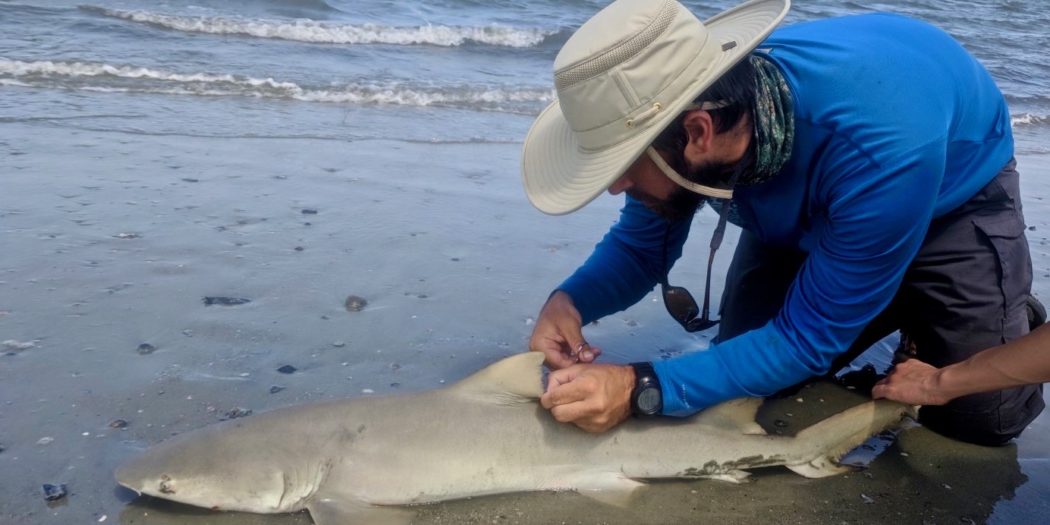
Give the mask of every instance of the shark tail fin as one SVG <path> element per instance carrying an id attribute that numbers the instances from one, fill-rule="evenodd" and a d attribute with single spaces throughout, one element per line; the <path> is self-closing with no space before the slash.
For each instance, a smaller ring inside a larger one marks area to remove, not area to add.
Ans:
<path id="1" fill-rule="evenodd" d="M 846 410 L 828 418 L 799 432 L 794 439 L 803 450 L 802 457 L 811 458 L 796 464 L 786 465 L 791 470 L 805 477 L 816 478 L 838 474 L 852 470 L 836 463 L 841 457 L 873 435 L 899 424 L 906 415 L 913 415 L 914 408 L 904 404 L 883 400 L 866 402 Z"/>
<path id="2" fill-rule="evenodd" d="M 477 400 L 505 404 L 511 404 L 534 401 L 544 393 L 542 371 L 543 353 L 529 351 L 510 356 L 494 363 L 466 378 L 452 387 L 453 391 L 460 395 L 468 396 Z"/>

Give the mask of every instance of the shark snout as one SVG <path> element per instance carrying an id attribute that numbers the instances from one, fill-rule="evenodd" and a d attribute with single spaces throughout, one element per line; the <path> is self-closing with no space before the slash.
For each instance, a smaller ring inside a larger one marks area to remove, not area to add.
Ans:
<path id="1" fill-rule="evenodd" d="M 143 455 L 129 461 L 117 468 L 114 474 L 118 484 L 135 492 L 140 495 L 144 494 L 161 497 L 169 497 L 177 493 L 177 487 L 173 478 L 157 461 L 153 461 L 148 455 Z"/>
<path id="2" fill-rule="evenodd" d="M 230 447 L 217 446 L 212 442 L 205 442 L 199 446 L 193 441 L 185 441 L 159 445 L 118 467 L 114 473 L 117 483 L 141 495 L 145 495 L 210 509 L 235 510 L 253 512 L 272 512 L 281 505 L 286 488 L 283 472 L 258 458 L 239 456 L 232 453 Z"/>
<path id="3" fill-rule="evenodd" d="M 118 467 L 114 474 L 117 483 L 122 486 L 133 491 L 140 496 L 145 492 L 145 480 L 135 474 L 135 469 L 132 468 L 133 463 L 129 463 Z"/>

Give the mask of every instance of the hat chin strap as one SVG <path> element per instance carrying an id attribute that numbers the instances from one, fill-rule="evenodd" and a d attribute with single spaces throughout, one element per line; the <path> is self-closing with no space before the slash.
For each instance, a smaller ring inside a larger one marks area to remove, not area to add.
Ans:
<path id="1" fill-rule="evenodd" d="M 664 174 L 678 185 L 692 192 L 711 197 L 721 199 L 731 199 L 733 195 L 732 189 L 721 189 L 703 185 L 687 180 L 670 166 L 666 162 L 658 152 L 651 145 L 645 150 L 649 157 Z"/>

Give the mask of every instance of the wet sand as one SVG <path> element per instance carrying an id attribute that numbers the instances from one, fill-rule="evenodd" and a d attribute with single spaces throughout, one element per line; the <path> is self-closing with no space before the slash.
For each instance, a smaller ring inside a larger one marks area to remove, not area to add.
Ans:
<path id="1" fill-rule="evenodd" d="M 528 206 L 518 180 L 519 145 L 212 138 L 153 136 L 7 123 L 0 145 L 4 182 L 0 197 L 0 225 L 4 241 L 0 287 L 0 524 L 125 523 L 310 523 L 304 514 L 267 517 L 213 513 L 143 498 L 116 487 L 111 471 L 122 461 L 165 437 L 216 422 L 236 410 L 262 410 L 316 400 L 428 390 L 454 381 L 498 358 L 524 350 L 537 310 L 553 286 L 579 264 L 615 217 L 618 199 L 604 198 L 571 217 L 546 217 Z M 628 510 L 609 507 L 573 493 L 504 495 L 419 507 L 418 523 L 677 523 L 702 521 L 800 523 L 1038 523 L 1050 508 L 1049 416 L 1041 416 L 1016 445 L 993 449 L 957 444 L 918 427 L 907 430 L 862 472 L 810 481 L 783 469 L 764 469 L 742 486 L 713 481 L 654 483 L 642 490 Z M 610 362 L 672 355 L 706 344 L 706 335 L 681 334 L 652 294 L 637 306 L 588 328 L 590 343 L 603 347 Z M 1050 298 L 1050 263 L 1046 234 L 1050 229 L 1050 160 L 1028 156 L 1021 164 L 1038 297 Z M 766 427 L 790 433 L 859 399 L 843 391 L 807 390 L 802 404 L 790 398 L 766 404 Z M 690 243 L 674 282 L 703 284 L 704 243 Z M 70 494 L 55 503 L 44 502 L 42 484 L 65 484 Z M 735 242 L 730 235 L 715 267 L 722 276 Z M 204 304 L 207 296 L 251 300 L 239 305 Z M 368 301 L 359 311 L 348 311 L 344 303 L 351 294 Z M 696 227 L 709 229 L 716 218 L 705 210 Z"/>

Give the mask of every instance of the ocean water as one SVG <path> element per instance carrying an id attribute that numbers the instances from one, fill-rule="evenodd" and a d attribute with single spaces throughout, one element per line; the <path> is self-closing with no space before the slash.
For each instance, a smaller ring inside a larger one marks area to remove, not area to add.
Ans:
<path id="1" fill-rule="evenodd" d="M 256 516 L 206 513 L 135 499 L 115 487 L 111 472 L 122 460 L 173 434 L 211 424 L 232 408 L 264 409 L 316 400 L 438 388 L 501 356 L 524 349 L 539 307 L 553 285 L 579 264 L 614 218 L 618 199 L 598 199 L 583 212 L 553 219 L 531 209 L 520 189 L 518 170 L 520 144 L 535 115 L 554 99 L 550 64 L 573 30 L 607 2 L 584 0 L 432 0 L 0 0 L 0 413 L 0 524 L 309 523 L 303 514 L 264 520 Z M 581 523 L 704 522 L 888 523 L 1042 523 L 1050 509 L 1050 414 L 1043 414 L 1014 446 L 988 450 L 953 443 L 928 432 L 908 431 L 862 475 L 802 481 L 789 472 L 764 474 L 753 486 L 730 486 L 707 482 L 659 484 L 638 502 L 638 515 L 563 494 L 482 498 L 423 510 L 422 522 Z M 1050 33 L 1046 0 L 928 0 L 878 1 L 798 0 L 786 22 L 881 10 L 909 14 L 937 24 L 962 41 L 992 72 L 1008 98 L 1017 144 L 1036 279 L 1034 293 L 1050 305 Z M 705 347 L 709 335 L 681 333 L 653 294 L 631 309 L 586 329 L 610 362 L 663 358 Z M 705 241 L 690 243 L 673 279 L 698 293 L 704 274 Z M 712 294 L 716 299 L 736 238 L 729 234 L 716 262 Z M 68 483 L 71 495 L 54 505 L 42 500 L 41 483 Z M 686 2 L 702 19 L 734 4 L 733 0 Z M 251 304 L 226 308 L 202 305 L 202 296 L 250 297 Z M 349 293 L 367 298 L 365 310 L 349 314 L 342 305 Z M 804 405 L 788 398 L 785 420 L 825 401 Z M 706 232 L 716 220 L 707 209 L 695 219 Z M 290 376 L 274 371 L 289 363 L 300 369 Z"/>
<path id="2" fill-rule="evenodd" d="M 393 2 L 380 0 L 68 0 L 0 0 L 0 120 L 141 134 L 235 137 L 309 137 L 344 141 L 382 138 L 436 142 L 519 142 L 534 115 L 554 98 L 550 69 L 555 54 L 574 29 L 605 2 L 576 0 Z M 962 41 L 991 71 L 1008 97 L 1021 154 L 1047 152 L 1050 129 L 1050 57 L 1044 52 L 1050 44 L 1050 11 L 1041 0 L 918 0 L 869 2 L 805 0 L 796 2 L 787 22 L 838 15 L 884 10 L 910 14 L 939 25 Z M 703 19 L 735 3 L 731 0 L 686 3 Z"/>

